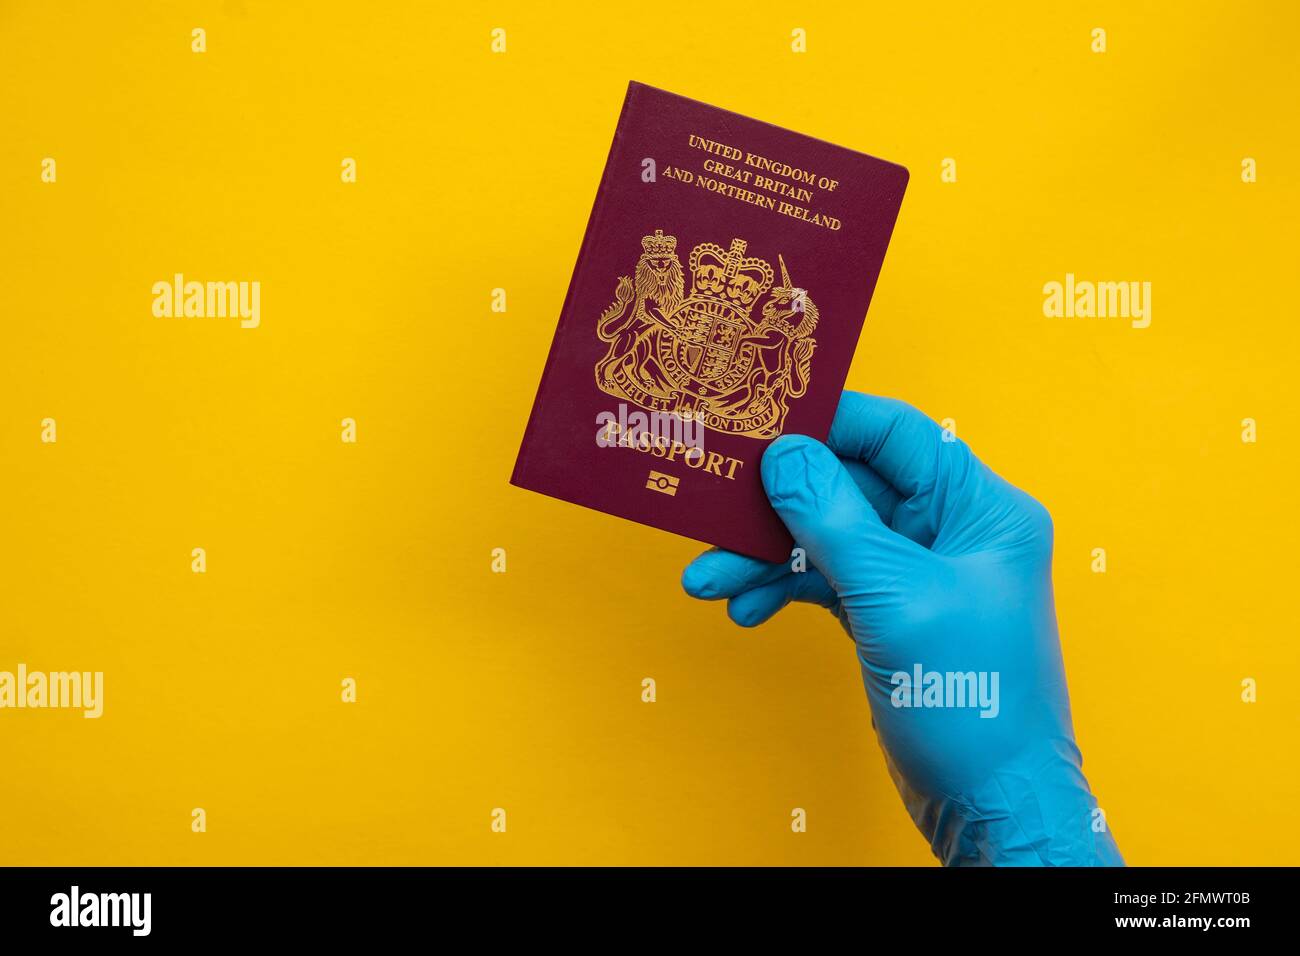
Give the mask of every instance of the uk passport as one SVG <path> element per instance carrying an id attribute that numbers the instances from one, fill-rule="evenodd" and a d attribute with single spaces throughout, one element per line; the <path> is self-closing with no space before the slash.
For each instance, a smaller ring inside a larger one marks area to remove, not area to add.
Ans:
<path id="1" fill-rule="evenodd" d="M 769 561 L 787 561 L 794 542 L 766 499 L 760 476 L 760 459 L 767 445 L 786 432 L 826 439 L 870 303 L 907 184 L 908 171 L 896 164 L 635 82 L 629 86 L 511 480 L 523 488 Z"/>

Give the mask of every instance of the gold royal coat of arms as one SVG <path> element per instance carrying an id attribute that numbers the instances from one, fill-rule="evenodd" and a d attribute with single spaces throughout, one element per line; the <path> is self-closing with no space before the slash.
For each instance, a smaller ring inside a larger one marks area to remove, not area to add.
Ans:
<path id="1" fill-rule="evenodd" d="M 805 290 L 793 286 L 783 258 L 778 256 L 782 284 L 773 288 L 774 270 L 766 260 L 745 256 L 747 241 L 733 238 L 728 250 L 714 243 L 700 243 L 690 253 L 691 287 L 686 295 L 682 264 L 676 252 L 677 239 L 658 230 L 642 239 L 643 252 L 632 277 L 618 279 L 614 301 L 597 320 L 597 336 L 610 346 L 595 368 L 596 384 L 607 393 L 651 411 L 671 413 L 698 420 L 718 432 L 767 439 L 780 435 L 790 401 L 804 395 L 808 387 L 818 313 Z M 755 315 L 754 307 L 765 294 L 769 296 Z"/>

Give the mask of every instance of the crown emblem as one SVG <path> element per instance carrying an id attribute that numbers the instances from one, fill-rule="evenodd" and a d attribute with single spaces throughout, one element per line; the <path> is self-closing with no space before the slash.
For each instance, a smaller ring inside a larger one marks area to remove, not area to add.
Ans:
<path id="1" fill-rule="evenodd" d="M 772 285 L 774 274 L 770 265 L 761 258 L 745 258 L 747 243 L 741 239 L 732 239 L 729 251 L 714 243 L 705 243 L 695 246 L 689 260 L 693 278 L 693 290 L 695 294 L 717 299 L 739 306 L 746 312 Z"/>
<path id="2" fill-rule="evenodd" d="M 654 236 L 645 236 L 642 240 L 643 249 L 646 255 L 654 257 L 663 257 L 675 255 L 677 240 L 675 236 L 664 236 L 662 229 L 656 229 Z"/>

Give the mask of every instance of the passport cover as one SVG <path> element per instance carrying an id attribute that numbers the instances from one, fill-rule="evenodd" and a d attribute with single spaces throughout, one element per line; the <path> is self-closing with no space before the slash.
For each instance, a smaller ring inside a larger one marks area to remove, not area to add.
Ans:
<path id="1" fill-rule="evenodd" d="M 787 561 L 794 542 L 766 499 L 758 467 L 765 447 L 782 432 L 827 437 L 907 184 L 908 171 L 895 164 L 632 81 L 629 87 L 511 480 L 524 488 L 766 560 Z"/>

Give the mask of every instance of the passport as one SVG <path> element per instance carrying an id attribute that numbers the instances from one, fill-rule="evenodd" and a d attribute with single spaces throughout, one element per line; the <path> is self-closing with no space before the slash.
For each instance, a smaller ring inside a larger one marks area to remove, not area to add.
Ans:
<path id="1" fill-rule="evenodd" d="M 767 500 L 759 472 L 766 445 L 785 432 L 827 438 L 906 188 L 909 172 L 899 165 L 633 81 L 628 89 L 511 480 L 516 486 L 769 561 L 787 561 L 794 542 Z"/>

